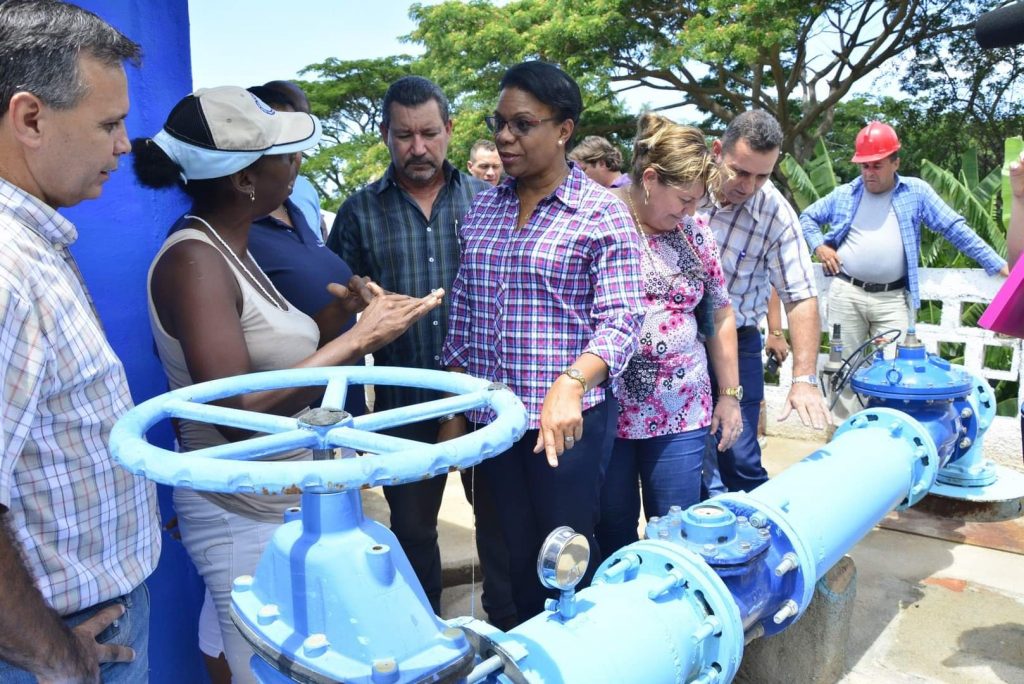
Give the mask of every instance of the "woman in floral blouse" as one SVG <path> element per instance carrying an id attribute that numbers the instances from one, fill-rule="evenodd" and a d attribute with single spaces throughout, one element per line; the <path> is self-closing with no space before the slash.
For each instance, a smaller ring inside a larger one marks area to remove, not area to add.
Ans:
<path id="1" fill-rule="evenodd" d="M 609 552 L 636 540 L 641 495 L 647 517 L 664 515 L 673 504 L 685 508 L 699 500 L 703 454 L 709 433 L 721 430 L 720 450 L 730 447 L 742 429 L 739 402 L 736 327 L 714 237 L 703 219 L 692 216 L 708 189 L 718 182 L 718 169 L 701 131 L 646 112 L 639 121 L 631 171 L 632 184 L 613 191 L 627 206 L 642 242 L 641 261 L 646 309 L 638 350 L 614 387 L 619 406 L 617 437 L 602 491 L 601 518 L 597 532 L 600 546 Z M 713 413 L 708 364 L 710 358 L 724 396 Z"/>

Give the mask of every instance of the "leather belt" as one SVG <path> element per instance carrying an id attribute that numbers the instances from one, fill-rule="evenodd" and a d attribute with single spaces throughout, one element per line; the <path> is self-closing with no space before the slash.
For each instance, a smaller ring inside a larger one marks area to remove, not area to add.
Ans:
<path id="1" fill-rule="evenodd" d="M 869 293 L 879 293 L 906 288 L 908 278 L 904 277 L 889 283 L 876 283 L 866 282 L 852 277 L 841 272 L 836 274 L 837 277 L 858 287 Z"/>

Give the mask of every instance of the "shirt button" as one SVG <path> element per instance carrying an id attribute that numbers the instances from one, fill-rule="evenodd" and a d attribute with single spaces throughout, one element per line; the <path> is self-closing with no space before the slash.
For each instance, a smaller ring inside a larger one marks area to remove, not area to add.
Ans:
<path id="1" fill-rule="evenodd" d="M 435 326 L 437 326 L 439 325 L 439 321 L 435 320 L 431 323 Z"/>
<path id="2" fill-rule="evenodd" d="M 435 355 L 434 358 L 435 361 L 439 361 L 440 360 L 440 356 L 439 355 Z"/>
<path id="3" fill-rule="evenodd" d="M 428 226 L 426 229 L 427 232 L 432 232 L 432 228 Z"/>
<path id="4" fill-rule="evenodd" d="M 433 257 L 429 257 L 428 260 L 429 263 L 434 263 L 435 259 Z"/>

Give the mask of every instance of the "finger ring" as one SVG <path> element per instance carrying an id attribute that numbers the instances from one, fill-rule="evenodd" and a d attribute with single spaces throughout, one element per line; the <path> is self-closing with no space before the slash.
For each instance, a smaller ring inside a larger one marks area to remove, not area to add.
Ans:
<path id="1" fill-rule="evenodd" d="M 566 436 L 564 439 L 565 443 L 569 444 L 573 444 L 575 442 L 575 438 L 572 436 Z"/>

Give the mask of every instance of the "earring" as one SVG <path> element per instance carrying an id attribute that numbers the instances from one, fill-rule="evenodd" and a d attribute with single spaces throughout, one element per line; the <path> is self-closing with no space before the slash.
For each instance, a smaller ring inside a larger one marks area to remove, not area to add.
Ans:
<path id="1" fill-rule="evenodd" d="M 562 146 L 564 143 L 564 141 L 560 139 L 559 139 L 557 144 L 560 146 Z"/>
<path id="2" fill-rule="evenodd" d="M 648 187 L 645 184 L 644 189 L 645 195 L 644 200 L 644 204 L 648 206 L 649 202 L 650 195 Z"/>
<path id="3" fill-rule="evenodd" d="M 250 202 L 254 202 L 255 200 L 255 191 L 253 190 L 251 190 L 249 194 Z"/>

